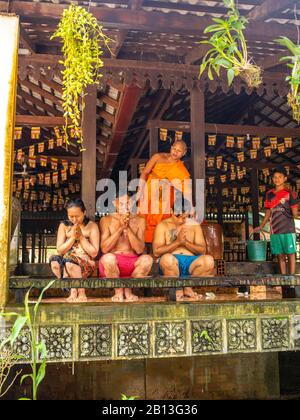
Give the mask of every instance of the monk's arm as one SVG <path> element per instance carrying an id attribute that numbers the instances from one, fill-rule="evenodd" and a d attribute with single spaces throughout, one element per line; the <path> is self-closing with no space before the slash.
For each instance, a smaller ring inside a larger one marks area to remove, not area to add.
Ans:
<path id="1" fill-rule="evenodd" d="M 57 250 L 58 254 L 63 256 L 63 255 L 71 249 L 74 244 L 75 240 L 75 237 L 66 238 L 65 229 L 65 227 L 62 222 L 59 226 L 58 232 L 57 235 Z"/>
<path id="2" fill-rule="evenodd" d="M 96 223 L 93 223 L 92 225 L 89 239 L 85 238 L 82 234 L 80 238 L 80 243 L 85 252 L 92 258 L 96 258 L 98 254 L 99 250 L 99 246 L 100 238 L 99 229 Z"/>
<path id="3" fill-rule="evenodd" d="M 139 222 L 139 224 L 138 229 L 136 235 L 133 231 L 129 226 L 127 230 L 128 238 L 130 244 L 133 249 L 138 255 L 142 254 L 145 248 L 144 236 L 145 230 L 145 219 L 141 218 Z"/>
<path id="4" fill-rule="evenodd" d="M 200 225 L 196 225 L 195 228 L 195 239 L 194 243 L 191 242 L 187 240 L 185 240 L 184 245 L 188 250 L 196 255 L 201 254 L 206 254 L 206 244 L 202 229 Z"/>
<path id="5" fill-rule="evenodd" d="M 177 249 L 180 245 L 180 241 L 176 238 L 171 244 L 166 245 L 165 236 L 165 228 L 162 224 L 158 224 L 155 230 L 153 244 L 153 253 L 155 257 L 159 257 L 167 253 L 171 253 Z"/>
<path id="6" fill-rule="evenodd" d="M 110 233 L 109 224 L 109 218 L 108 220 L 106 215 L 105 217 L 104 217 L 100 220 L 101 242 L 101 249 L 104 254 L 108 253 L 112 251 L 116 245 L 123 231 L 123 227 L 118 228 L 113 234 Z"/>
<path id="7" fill-rule="evenodd" d="M 138 189 L 138 194 L 141 195 L 144 189 L 149 175 L 153 169 L 155 165 L 159 160 L 160 159 L 160 155 L 159 153 L 155 153 L 147 163 L 145 167 L 140 176 L 140 179 Z"/>

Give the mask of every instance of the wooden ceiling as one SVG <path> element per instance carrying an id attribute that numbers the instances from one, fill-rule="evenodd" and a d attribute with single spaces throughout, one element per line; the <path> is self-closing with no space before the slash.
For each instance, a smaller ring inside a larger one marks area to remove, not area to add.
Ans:
<path id="1" fill-rule="evenodd" d="M 178 71 L 183 79 L 186 74 L 193 74 L 193 80 L 197 80 L 198 64 L 207 49 L 198 43 L 204 38 L 203 29 L 211 23 L 211 17 L 222 17 L 226 11 L 222 1 L 202 0 L 108 0 L 104 1 L 74 1 L 89 9 L 103 25 L 106 34 L 113 39 L 112 54 L 107 50 L 104 55 L 107 66 L 114 77 L 106 79 L 97 96 L 97 177 L 106 176 L 128 167 L 130 157 L 148 157 L 148 138 L 147 121 L 156 118 L 166 120 L 189 121 L 189 91 L 182 85 L 182 80 L 170 88 L 169 78 Z M 251 109 L 252 124 L 285 127 L 296 127 L 285 100 L 286 86 L 280 90 L 275 83 L 285 83 L 286 66 L 278 63 L 285 51 L 273 41 L 282 34 L 297 42 L 297 23 L 295 19 L 295 5 L 300 9 L 299 0 L 238 0 L 240 13 L 250 19 L 246 32 L 250 55 L 264 70 L 264 76 L 268 83 L 258 93 L 245 90 L 242 85 L 230 91 L 224 84 L 206 85 L 206 121 L 214 123 L 247 123 Z M 20 40 L 20 63 L 24 60 L 31 64 L 24 75 L 20 68 L 17 102 L 17 112 L 20 121 L 29 116 L 28 126 L 36 125 L 30 117 L 40 117 L 46 133 L 62 119 L 61 96 L 62 92 L 61 79 L 59 71 L 52 71 L 53 64 L 58 62 L 61 49 L 58 39 L 50 40 L 63 10 L 69 6 L 70 1 L 53 0 L 43 1 L 0 1 L 0 12 L 11 12 L 20 16 L 21 29 Z M 297 163 L 300 144 L 296 143 L 296 148 L 283 156 Z M 76 145 L 67 151 L 59 150 L 61 154 L 80 157 Z M 148 76 L 151 71 L 155 73 L 156 86 Z M 278 163 L 282 160 L 282 156 L 271 158 Z M 36 69 L 35 62 L 44 63 Z M 123 70 L 130 74 L 123 77 Z M 139 83 L 144 76 L 145 84 Z M 164 73 L 164 78 L 156 77 Z M 134 80 L 139 87 L 134 86 Z"/>

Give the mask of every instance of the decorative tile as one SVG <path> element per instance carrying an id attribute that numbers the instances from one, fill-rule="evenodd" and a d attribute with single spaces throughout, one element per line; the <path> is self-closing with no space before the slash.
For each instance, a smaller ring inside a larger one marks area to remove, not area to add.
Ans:
<path id="1" fill-rule="evenodd" d="M 47 352 L 47 359 L 50 360 L 58 359 L 56 360 L 72 359 L 73 353 L 73 330 L 71 326 L 48 326 L 46 327 L 40 327 L 40 334 L 39 338 L 44 341 L 46 346 Z"/>
<path id="2" fill-rule="evenodd" d="M 262 348 L 265 350 L 274 349 L 289 348 L 289 323 L 288 318 L 269 318 L 261 320 L 262 338 Z"/>
<path id="3" fill-rule="evenodd" d="M 155 354 L 158 356 L 183 355 L 186 353 L 186 326 L 185 322 L 166 322 L 162 323 L 155 323 Z"/>
<path id="4" fill-rule="evenodd" d="M 228 351 L 242 351 L 256 350 L 257 346 L 257 342 L 256 335 L 257 337 L 256 324 L 256 319 L 231 319 L 227 321 L 227 347 Z"/>
<path id="5" fill-rule="evenodd" d="M 118 356 L 141 357 L 150 355 L 150 328 L 148 324 L 144 323 L 137 323 L 131 324 L 127 323 L 118 325 L 117 351 Z"/>
<path id="6" fill-rule="evenodd" d="M 112 357 L 112 325 L 80 325 L 79 330 L 79 357 L 82 358 Z"/>
<path id="7" fill-rule="evenodd" d="M 191 331 L 192 353 L 195 354 L 210 352 L 218 352 L 222 351 L 222 324 L 221 320 L 203 320 L 199 321 L 191 321 Z"/>
<path id="8" fill-rule="evenodd" d="M 292 338 L 294 342 L 294 348 L 296 349 L 300 349 L 300 316 L 295 316 L 293 317 L 292 332 Z"/>
<path id="9" fill-rule="evenodd" d="M 19 361 L 25 360 L 28 361 L 31 359 L 31 352 L 30 333 L 28 329 L 29 328 L 24 328 L 19 335 L 16 340 L 13 346 L 13 352 L 19 357 L 20 357 Z M 9 336 L 11 332 L 11 328 L 0 329 L 0 339 L 3 339 Z"/>

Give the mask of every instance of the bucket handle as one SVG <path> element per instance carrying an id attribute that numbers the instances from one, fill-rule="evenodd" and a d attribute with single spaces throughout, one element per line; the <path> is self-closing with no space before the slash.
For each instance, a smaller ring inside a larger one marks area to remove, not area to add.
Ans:
<path id="1" fill-rule="evenodd" d="M 262 233 L 264 240 L 265 241 L 266 241 L 266 237 L 264 232 L 263 231 L 262 229 L 260 232 L 256 232 L 260 234 Z M 249 240 L 253 240 L 252 239 L 254 235 L 254 233 L 251 233 L 249 237 Z"/>

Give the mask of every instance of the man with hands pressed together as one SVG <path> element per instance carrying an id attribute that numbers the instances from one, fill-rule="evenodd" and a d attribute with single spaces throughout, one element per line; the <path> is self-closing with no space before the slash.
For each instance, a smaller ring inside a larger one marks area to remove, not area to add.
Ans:
<path id="1" fill-rule="evenodd" d="M 190 275 L 195 277 L 206 276 L 214 276 L 214 260 L 212 256 L 206 254 L 206 242 L 200 225 L 191 215 L 190 203 L 185 200 L 185 209 L 183 213 L 177 212 L 173 209 L 171 217 L 160 222 L 156 228 L 154 235 L 153 248 L 154 255 L 160 258 L 159 265 L 163 275 L 173 277 L 184 277 Z M 187 297 L 196 300 L 202 299 L 202 296 L 193 291 L 192 287 L 184 287 L 176 292 L 176 300 L 181 300 Z M 176 202 L 174 207 L 176 210 Z"/>
<path id="2" fill-rule="evenodd" d="M 115 212 L 104 217 L 100 220 L 101 240 L 101 249 L 104 254 L 99 261 L 99 270 L 102 277 L 114 278 L 123 277 L 145 277 L 150 273 L 153 262 L 152 256 L 143 254 L 145 247 L 144 235 L 145 233 L 145 219 L 130 212 L 129 199 L 127 195 L 117 197 L 114 203 L 115 207 Z M 116 302 L 131 301 L 137 301 L 138 297 L 132 293 L 132 290 L 128 288 L 116 288 L 112 301 Z"/>

